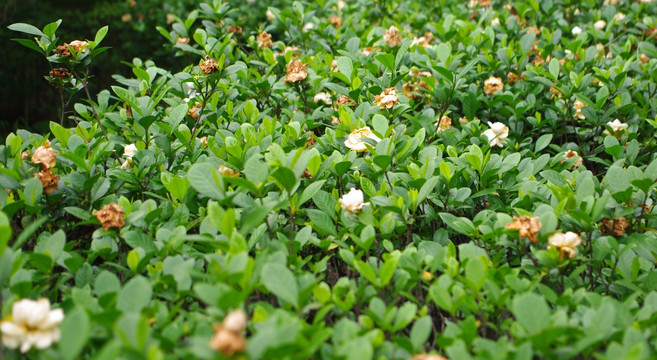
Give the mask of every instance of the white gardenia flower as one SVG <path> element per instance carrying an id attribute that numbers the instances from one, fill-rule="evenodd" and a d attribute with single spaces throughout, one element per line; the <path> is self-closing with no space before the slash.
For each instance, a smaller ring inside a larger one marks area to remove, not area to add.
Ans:
<path id="1" fill-rule="evenodd" d="M 491 25 L 494 26 L 500 26 L 500 21 L 498 17 L 491 19 Z"/>
<path id="2" fill-rule="evenodd" d="M 364 206 L 370 204 L 364 202 L 364 196 L 362 191 L 355 188 L 352 188 L 349 193 L 345 194 L 341 197 L 339 201 L 340 205 L 347 213 L 352 214 L 360 211 Z"/>
<path id="3" fill-rule="evenodd" d="M 48 299 L 43 298 L 38 300 L 24 299 L 13 304 L 11 317 L 7 320 L 0 322 L 0 331 L 2 334 L 2 341 L 5 346 L 12 349 L 20 348 L 21 353 L 25 353 L 33 347 L 40 349 L 45 349 L 49 347 L 60 339 L 60 331 L 59 326 L 64 318 L 64 312 L 60 309 L 50 310 L 50 303 Z"/>
<path id="4" fill-rule="evenodd" d="M 627 16 L 624 13 L 620 12 L 614 15 L 614 20 L 618 22 L 622 21 Z"/>
<path id="5" fill-rule="evenodd" d="M 246 315 L 244 311 L 240 309 L 236 309 L 231 312 L 224 318 L 223 323 L 223 327 L 227 330 L 231 331 L 235 333 L 241 333 L 246 329 L 247 319 Z"/>
<path id="6" fill-rule="evenodd" d="M 613 121 L 607 122 L 607 126 L 611 127 L 613 132 L 614 133 L 610 133 L 608 130 L 604 130 L 604 134 L 611 136 L 615 136 L 617 137 L 622 136 L 621 132 L 622 132 L 628 128 L 628 124 L 620 122 L 618 118 Z"/>
<path id="7" fill-rule="evenodd" d="M 573 258 L 576 254 L 575 248 L 580 245 L 582 241 L 580 236 L 573 232 L 569 231 L 565 233 L 558 232 L 552 235 L 548 239 L 548 244 L 547 248 L 556 247 L 560 252 L 560 256 L 563 257 L 563 255 L 568 255 L 569 258 Z"/>
<path id="8" fill-rule="evenodd" d="M 316 103 L 323 102 L 323 103 L 328 105 L 332 104 L 331 96 L 329 93 L 325 92 L 319 92 L 313 97 L 313 101 Z"/>
<path id="9" fill-rule="evenodd" d="M 602 20 L 599 20 L 594 23 L 594 27 L 599 30 L 603 30 L 606 26 L 606 21 Z"/>
<path id="10" fill-rule="evenodd" d="M 354 130 L 349 134 L 347 140 L 343 143 L 349 148 L 357 152 L 363 152 L 368 151 L 367 145 L 361 138 L 369 138 L 377 142 L 379 142 L 381 139 L 372 133 L 369 127 L 365 127 L 363 128 Z"/>
<path id="11" fill-rule="evenodd" d="M 582 33 L 582 29 L 578 26 L 574 26 L 576 27 L 573 27 L 571 31 L 572 35 L 574 35 L 576 36 Z"/>
<path id="12" fill-rule="evenodd" d="M 501 122 L 494 122 L 496 123 L 487 122 L 490 128 L 482 133 L 488 137 L 490 146 L 494 146 L 503 147 L 504 143 L 505 143 L 509 133 L 509 128 Z"/>
<path id="13" fill-rule="evenodd" d="M 132 159 L 136 154 L 138 150 L 135 144 L 124 145 L 124 151 L 123 156 L 127 159 L 122 163 L 121 168 L 122 170 L 126 170 L 130 168 L 132 164 Z"/>
<path id="14" fill-rule="evenodd" d="M 190 101 L 198 95 L 198 93 L 194 87 L 192 82 L 187 82 L 183 84 L 183 90 L 184 88 L 187 95 L 187 97 L 183 99 L 183 101 L 188 103 Z"/>
<path id="15" fill-rule="evenodd" d="M 302 30 L 304 31 L 302 32 L 307 32 L 313 29 L 316 26 L 313 23 L 309 22 L 304 25 Z"/>

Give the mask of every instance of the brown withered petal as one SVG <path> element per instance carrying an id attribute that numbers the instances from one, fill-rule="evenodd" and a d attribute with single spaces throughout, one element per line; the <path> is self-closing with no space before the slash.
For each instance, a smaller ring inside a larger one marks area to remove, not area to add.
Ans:
<path id="1" fill-rule="evenodd" d="M 630 225 L 625 217 L 621 217 L 616 219 L 604 218 L 602 220 L 603 224 L 600 228 L 601 231 L 606 234 L 610 234 L 616 236 L 621 236 L 625 234 L 625 229 Z"/>
<path id="2" fill-rule="evenodd" d="M 356 101 L 345 95 L 341 95 L 337 98 L 336 102 L 337 106 L 347 105 L 348 106 L 355 105 L 357 104 Z"/>
<path id="3" fill-rule="evenodd" d="M 518 230 L 520 239 L 525 238 L 529 239 L 532 243 L 536 243 L 538 239 L 537 235 L 542 227 L 538 217 L 533 217 L 522 215 L 524 216 L 513 216 L 513 222 L 506 224 L 505 227 L 507 229 L 514 229 Z"/>
<path id="4" fill-rule="evenodd" d="M 43 186 L 43 190 L 47 195 L 58 189 L 59 177 L 54 174 L 51 169 L 45 169 L 37 174 L 37 176 L 41 182 Z"/>
<path id="5" fill-rule="evenodd" d="M 292 62 L 287 66 L 287 75 L 284 80 L 284 82 L 296 82 L 303 81 L 307 76 L 307 72 L 303 63 L 299 60 Z"/>
<path id="6" fill-rule="evenodd" d="M 21 152 L 21 159 L 23 160 L 27 160 L 31 154 L 30 153 L 28 150 Z"/>
<path id="7" fill-rule="evenodd" d="M 305 169 L 303 175 L 302 173 L 302 177 L 303 177 L 310 180 L 312 179 L 312 176 L 308 170 L 309 169 Z"/>
<path id="8" fill-rule="evenodd" d="M 227 356 L 232 356 L 239 352 L 243 352 L 246 348 L 246 342 L 244 338 L 241 334 L 230 331 L 226 329 L 221 325 L 215 323 L 214 327 L 215 333 L 210 341 L 209 346 L 210 348 Z"/>
<path id="9" fill-rule="evenodd" d="M 232 33 L 239 35 L 241 35 L 243 31 L 242 27 L 234 25 L 232 25 L 227 28 L 227 32 Z"/>
<path id="10" fill-rule="evenodd" d="M 265 48 L 271 48 L 273 45 L 271 38 L 271 35 L 264 31 L 257 36 L 257 40 L 258 48 L 262 49 Z"/>
<path id="11" fill-rule="evenodd" d="M 176 41 L 176 44 L 188 44 L 190 40 L 190 38 L 188 37 L 178 37 Z"/>
<path id="12" fill-rule="evenodd" d="M 99 210 L 96 210 L 92 213 L 96 216 L 104 230 L 107 230 L 112 227 L 121 228 L 124 226 L 124 221 L 123 217 L 124 213 L 120 205 L 113 203 L 109 203 Z"/>
<path id="13" fill-rule="evenodd" d="M 337 16 L 331 16 L 329 19 L 329 21 L 336 29 L 340 27 L 343 23 L 343 21 L 341 17 Z"/>
<path id="14" fill-rule="evenodd" d="M 56 157 L 57 153 L 50 147 L 50 141 L 46 140 L 45 144 L 37 148 L 32 156 L 31 161 L 35 164 L 41 164 L 43 170 L 53 168 L 56 164 Z"/>
<path id="15" fill-rule="evenodd" d="M 70 51 L 67 43 L 63 43 L 65 44 L 59 45 L 56 48 L 56 52 L 62 56 L 70 56 Z"/>
<path id="16" fill-rule="evenodd" d="M 392 26 L 384 33 L 383 38 L 390 46 L 398 46 L 404 40 L 401 36 L 398 28 L 394 26 Z"/>
<path id="17" fill-rule="evenodd" d="M 219 66 L 217 62 L 206 55 L 204 62 L 199 65 L 199 68 L 207 75 L 213 73 L 217 71 Z"/>
<path id="18" fill-rule="evenodd" d="M 54 69 L 50 70 L 49 75 L 52 78 L 58 78 L 63 79 L 63 78 L 71 76 L 71 75 L 68 69 L 64 68 L 52 68 Z"/>
<path id="19" fill-rule="evenodd" d="M 513 85 L 519 80 L 519 76 L 516 74 L 512 72 L 508 72 L 507 75 L 507 83 L 511 85 Z"/>
<path id="20" fill-rule="evenodd" d="M 199 115 L 198 111 L 201 109 L 201 104 L 198 102 L 196 102 L 195 105 L 188 109 L 188 116 L 192 117 L 194 119 L 198 119 Z"/>

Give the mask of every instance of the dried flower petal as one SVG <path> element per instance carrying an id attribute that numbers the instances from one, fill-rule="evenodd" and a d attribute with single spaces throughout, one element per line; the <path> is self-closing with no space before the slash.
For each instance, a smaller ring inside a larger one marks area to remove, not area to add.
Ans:
<path id="1" fill-rule="evenodd" d="M 530 240 L 533 244 L 538 242 L 538 234 L 543 225 L 540 222 L 538 217 L 532 217 L 522 215 L 524 216 L 513 216 L 513 222 L 506 224 L 505 227 L 507 229 L 515 229 L 519 231 L 519 236 L 521 239 L 525 238 Z"/>
<path id="2" fill-rule="evenodd" d="M 112 227 L 121 228 L 124 226 L 124 221 L 123 217 L 124 213 L 121 207 L 115 203 L 111 203 L 106 205 L 100 210 L 96 210 L 92 213 L 96 216 L 104 230 L 108 230 Z"/>

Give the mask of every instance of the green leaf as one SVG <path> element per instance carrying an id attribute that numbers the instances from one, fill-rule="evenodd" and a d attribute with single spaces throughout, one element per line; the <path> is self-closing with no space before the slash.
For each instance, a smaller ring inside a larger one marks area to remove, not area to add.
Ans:
<path id="1" fill-rule="evenodd" d="M 358 272 L 376 287 L 380 287 L 378 277 L 375 271 L 368 263 L 358 260 L 354 261 L 354 266 Z"/>
<path id="2" fill-rule="evenodd" d="M 111 86 L 112 90 L 116 93 L 119 98 L 129 105 L 132 109 L 138 113 L 143 116 L 144 115 L 138 104 L 135 94 L 131 91 L 117 86 Z"/>
<path id="3" fill-rule="evenodd" d="M 25 197 L 25 201 L 26 205 L 31 206 L 35 206 L 41 198 L 43 191 L 43 187 L 41 182 L 38 178 L 34 177 L 34 178 L 29 179 L 23 191 Z"/>
<path id="4" fill-rule="evenodd" d="M 560 65 L 558 60 L 555 58 L 553 58 L 550 62 L 548 68 L 549 66 L 549 73 L 553 76 L 553 80 L 557 80 L 559 76 Z"/>
<path id="5" fill-rule="evenodd" d="M 148 306 L 151 300 L 152 292 L 152 287 L 148 280 L 141 276 L 137 276 L 126 283 L 126 284 L 119 294 L 117 302 L 117 309 L 121 310 L 124 312 L 141 312 L 142 309 Z"/>
<path id="6" fill-rule="evenodd" d="M 604 179 L 604 182 L 609 189 L 614 193 L 626 190 L 630 185 L 629 177 L 625 170 L 619 166 L 613 165 L 607 171 L 607 173 Z"/>
<path id="7" fill-rule="evenodd" d="M 471 220 L 463 217 L 457 217 L 451 214 L 447 213 L 439 213 L 440 216 L 444 223 L 454 230 L 462 234 L 472 236 L 476 234 L 476 229 L 474 225 Z"/>
<path id="8" fill-rule="evenodd" d="M 375 56 L 375 59 L 378 61 L 388 69 L 392 71 L 394 70 L 395 59 L 393 55 L 386 53 L 382 53 Z"/>
<path id="9" fill-rule="evenodd" d="M 105 26 L 100 29 L 97 32 L 95 36 L 94 43 L 95 43 L 97 47 L 100 43 L 105 37 L 108 31 L 108 26 Z"/>
<path id="10" fill-rule="evenodd" d="M 300 207 L 306 202 L 309 200 L 319 191 L 326 181 L 327 180 L 320 180 L 312 183 L 305 188 L 301 194 L 297 206 Z"/>
<path id="11" fill-rule="evenodd" d="M 337 60 L 337 67 L 340 73 L 341 73 L 347 77 L 347 79 L 351 80 L 352 76 L 353 68 L 353 64 L 351 60 L 347 57 L 338 57 Z"/>
<path id="12" fill-rule="evenodd" d="M 68 130 L 62 126 L 56 123 L 51 121 L 50 124 L 50 129 L 52 133 L 63 146 L 67 146 L 70 135 L 69 130 Z"/>
<path id="13" fill-rule="evenodd" d="M 410 302 L 405 302 L 398 310 L 393 323 L 393 331 L 399 331 L 403 329 L 409 325 L 412 321 L 417 311 L 417 305 Z"/>
<path id="14" fill-rule="evenodd" d="M 285 167 L 279 166 L 272 174 L 274 177 L 283 188 L 289 192 L 293 189 L 295 185 L 297 180 L 293 171 Z"/>
<path id="15" fill-rule="evenodd" d="M 551 143 L 553 136 L 552 134 L 545 134 L 538 138 L 536 142 L 535 148 L 534 152 L 538 153 L 539 152 L 545 148 Z"/>
<path id="16" fill-rule="evenodd" d="M 258 153 L 247 160 L 245 164 L 244 172 L 246 179 L 250 181 L 257 186 L 262 185 L 266 180 L 269 174 L 269 169 L 268 165 L 261 160 L 262 156 Z"/>
<path id="17" fill-rule="evenodd" d="M 43 32 L 34 26 L 29 24 L 23 23 L 16 23 L 8 26 L 8 29 L 19 32 L 21 32 L 32 35 L 47 37 Z"/>
<path id="18" fill-rule="evenodd" d="M 315 230 L 322 234 L 329 234 L 337 236 L 337 234 L 334 223 L 330 216 L 325 212 L 321 210 L 315 209 L 306 210 L 308 216 L 312 223 Z"/>
<path id="19" fill-rule="evenodd" d="M 513 301 L 512 307 L 512 311 L 518 322 L 531 334 L 535 334 L 548 327 L 550 322 L 550 310 L 546 302 L 545 298 L 534 293 L 526 293 L 516 297 Z"/>
<path id="20" fill-rule="evenodd" d="M 207 163 L 195 163 L 190 169 L 187 175 L 187 179 L 191 185 L 193 187 L 201 194 L 215 200 L 220 200 L 224 198 L 224 192 L 221 186 L 222 182 L 221 178 L 211 164 Z"/>
<path id="21" fill-rule="evenodd" d="M 425 316 L 417 320 L 416 320 L 411 329 L 410 335 L 410 339 L 416 352 L 420 352 L 424 351 L 424 345 L 428 340 L 432 330 L 432 322 L 431 317 Z"/>
<path id="22" fill-rule="evenodd" d="M 91 330 L 90 321 L 88 315 L 82 308 L 77 307 L 72 311 L 67 313 L 60 326 L 61 336 L 58 347 L 61 355 L 64 360 L 71 360 L 77 358 L 87 341 Z"/>
<path id="23" fill-rule="evenodd" d="M 12 233 L 11 225 L 8 217 L 4 212 L 0 211 L 0 256 L 1 258 L 7 246 L 8 242 L 11 237 Z"/>
<path id="24" fill-rule="evenodd" d="M 275 263 L 269 263 L 264 265 L 261 274 L 261 280 L 263 285 L 272 293 L 282 300 L 291 304 L 296 308 L 299 308 L 298 299 L 298 287 L 296 279 L 291 270 L 281 264 Z"/>

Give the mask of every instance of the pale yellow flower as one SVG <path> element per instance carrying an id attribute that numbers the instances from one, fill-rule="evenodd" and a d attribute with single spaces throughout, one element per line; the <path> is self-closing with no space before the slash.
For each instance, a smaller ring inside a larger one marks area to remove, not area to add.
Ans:
<path id="1" fill-rule="evenodd" d="M 396 93 L 396 87 L 386 88 L 380 95 L 375 95 L 375 100 L 377 105 L 382 109 L 389 109 L 395 106 L 398 102 L 398 97 Z"/>
<path id="2" fill-rule="evenodd" d="M 451 118 L 445 115 L 440 118 L 440 120 L 436 123 L 437 129 L 437 133 L 440 133 L 447 130 L 451 128 L 451 124 L 452 120 Z"/>
<path id="3" fill-rule="evenodd" d="M 607 125 L 612 128 L 613 133 L 610 133 L 609 131 L 605 129 L 604 132 L 606 135 L 619 137 L 624 134 L 622 133 L 628 128 L 628 124 L 620 122 L 618 118 L 613 121 L 607 122 Z"/>
<path id="4" fill-rule="evenodd" d="M 491 75 L 488 79 L 484 81 L 484 92 L 488 95 L 490 96 L 495 94 L 495 93 L 499 91 L 503 91 L 504 85 L 500 77 L 495 77 Z"/>
<path id="5" fill-rule="evenodd" d="M 287 70 L 287 75 L 285 78 L 284 82 L 299 82 L 304 80 L 307 76 L 307 72 L 303 63 L 299 60 L 292 62 L 288 65 Z"/>
<path id="6" fill-rule="evenodd" d="M 582 101 L 578 100 L 576 100 L 573 104 L 573 108 L 575 109 L 575 113 L 573 114 L 573 118 L 576 119 L 582 120 L 586 119 L 585 115 L 582 112 L 582 108 L 586 106 Z"/>
<path id="7" fill-rule="evenodd" d="M 357 152 L 363 152 L 368 151 L 367 145 L 361 138 L 368 138 L 373 140 L 378 143 L 381 139 L 372 133 L 369 127 L 364 127 L 364 128 L 353 130 L 348 136 L 344 143 L 348 148 Z"/>
<path id="8" fill-rule="evenodd" d="M 571 170 L 574 167 L 578 167 L 582 165 L 583 164 L 583 160 L 576 151 L 572 150 L 567 150 L 564 154 L 564 158 L 567 160 L 573 158 L 577 158 L 576 162 L 571 166 Z"/>
<path id="9" fill-rule="evenodd" d="M 560 253 L 560 258 L 563 259 L 564 255 L 568 255 L 569 259 L 575 257 L 577 253 L 575 249 L 578 246 L 582 243 L 581 237 L 577 234 L 569 231 L 565 233 L 559 232 L 552 235 L 548 238 L 548 249 L 552 247 L 556 248 Z"/>

